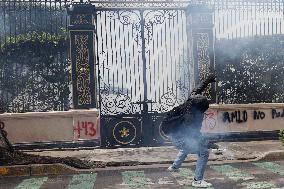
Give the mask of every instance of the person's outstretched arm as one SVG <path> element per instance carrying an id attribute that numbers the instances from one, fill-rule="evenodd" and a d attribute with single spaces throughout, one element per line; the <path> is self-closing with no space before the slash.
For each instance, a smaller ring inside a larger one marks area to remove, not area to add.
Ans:
<path id="1" fill-rule="evenodd" d="M 202 94 L 210 83 L 215 82 L 216 82 L 216 75 L 214 74 L 209 74 L 204 81 L 202 81 L 200 85 L 191 92 L 191 95 L 195 95 Z"/>

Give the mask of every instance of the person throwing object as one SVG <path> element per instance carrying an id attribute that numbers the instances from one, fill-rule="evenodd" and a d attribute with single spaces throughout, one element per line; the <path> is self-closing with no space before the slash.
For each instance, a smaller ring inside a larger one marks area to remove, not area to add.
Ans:
<path id="1" fill-rule="evenodd" d="M 194 177 L 192 184 L 193 187 L 205 188 L 213 185 L 203 180 L 203 178 L 209 155 L 209 148 L 215 145 L 210 143 L 206 140 L 202 134 L 200 130 L 201 130 L 204 113 L 209 107 L 209 103 L 206 97 L 202 95 L 202 94 L 208 85 L 213 82 L 216 82 L 216 75 L 210 74 L 201 84 L 200 86 L 193 90 L 191 94 L 185 103 L 176 107 L 167 113 L 165 118 L 162 123 L 162 131 L 171 138 L 173 143 L 179 150 L 176 158 L 173 163 L 168 169 L 168 171 L 178 171 L 188 154 L 192 153 L 198 155 Z"/>

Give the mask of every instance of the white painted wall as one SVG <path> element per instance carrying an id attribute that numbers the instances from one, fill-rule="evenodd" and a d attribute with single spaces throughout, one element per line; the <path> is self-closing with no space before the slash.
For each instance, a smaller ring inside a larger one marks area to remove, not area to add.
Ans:
<path id="1" fill-rule="evenodd" d="M 12 144 L 19 143 L 47 142 L 56 141 L 72 141 L 96 139 L 100 139 L 99 112 L 96 108 L 91 110 L 73 110 L 66 112 L 44 112 L 1 114 L 0 117 L 0 121 L 5 124 L 4 130 L 7 130 L 9 140 Z M 204 118 L 202 131 L 206 133 L 223 133 L 261 131 L 271 131 L 284 129 L 284 103 L 280 104 L 268 104 L 264 104 L 216 105 L 211 105 Z M 232 119 L 232 114 L 235 114 L 237 111 L 237 118 Z M 255 117 L 255 111 L 259 116 L 259 118 Z"/>
<path id="2" fill-rule="evenodd" d="M 94 139 L 99 139 L 100 135 L 99 124 L 99 112 L 96 108 L 92 110 L 73 110 L 65 112 L 41 112 L 19 113 L 6 113 L 0 115 L 0 121 L 6 125 L 4 129 L 8 134 L 8 138 L 11 143 L 28 143 L 39 142 L 62 141 L 72 141 Z"/>
<path id="3" fill-rule="evenodd" d="M 215 105 L 211 105 L 204 118 L 203 124 L 202 131 L 206 133 L 217 133 L 240 132 L 263 131 L 270 131 L 284 129 L 284 103 L 265 103 L 263 104 L 249 104 Z M 234 113 L 237 112 L 237 120 L 235 117 L 232 121 L 232 114 L 236 114 Z M 255 116 L 255 113 L 260 116 Z"/>

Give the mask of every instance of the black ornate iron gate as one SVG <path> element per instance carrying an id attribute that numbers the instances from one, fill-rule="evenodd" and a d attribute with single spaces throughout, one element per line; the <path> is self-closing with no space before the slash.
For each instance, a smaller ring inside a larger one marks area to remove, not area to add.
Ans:
<path id="1" fill-rule="evenodd" d="M 162 113 L 186 98 L 189 89 L 190 81 L 187 47 L 185 15 L 184 10 L 176 9 L 142 10 L 144 9 L 120 10 L 109 10 L 97 10 L 97 23 L 98 45 L 98 50 L 100 69 L 101 119 L 101 123 L 103 127 L 102 138 L 105 142 L 104 146 L 143 145 L 149 145 L 153 143 L 152 138 L 156 141 L 160 141 L 159 137 L 159 119 Z M 177 52 L 175 48 L 181 49 Z"/>
<path id="2" fill-rule="evenodd" d="M 204 77 L 208 71 L 214 67 L 212 11 L 203 5 L 192 5 L 168 4 L 164 2 L 147 8 L 147 3 L 136 3 L 131 7 L 107 7 L 107 3 L 98 4 L 85 3 L 73 4 L 69 9 L 70 21 L 69 32 L 70 36 L 73 88 L 73 102 L 75 108 L 91 108 L 96 107 L 98 101 L 101 117 L 101 125 L 100 130 L 102 147 L 146 146 L 159 145 L 167 141 L 167 137 L 160 131 L 160 124 L 164 113 L 186 100 L 190 90 L 200 78 Z M 96 83 L 98 83 L 99 99 L 96 98 Z M 95 81 L 94 73 L 98 70 L 98 82 Z M 210 98 L 214 98 L 209 90 Z"/>
<path id="3" fill-rule="evenodd" d="M 189 7 L 168 7 L 166 8 L 96 8 L 97 55 L 99 64 L 99 78 L 102 146 L 107 147 L 130 146 L 141 146 L 160 145 L 167 141 L 167 137 L 160 131 L 160 125 L 164 112 L 185 101 L 191 88 L 194 84 L 196 76 L 194 70 L 204 69 L 204 71 L 210 69 L 210 58 L 212 58 L 209 49 L 212 42 L 212 30 L 200 27 L 205 31 L 201 32 L 188 29 L 189 25 L 195 24 L 189 22 L 188 16 L 192 16 L 188 11 Z M 194 66 L 194 46 L 199 47 L 201 55 L 196 57 L 196 61 L 202 62 L 206 67 Z M 207 10 L 203 21 L 211 23 Z M 198 25 L 201 26 L 199 20 L 197 20 Z"/>

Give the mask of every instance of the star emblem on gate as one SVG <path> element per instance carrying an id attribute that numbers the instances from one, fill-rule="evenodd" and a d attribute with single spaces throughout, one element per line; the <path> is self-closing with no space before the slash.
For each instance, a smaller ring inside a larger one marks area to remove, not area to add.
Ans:
<path id="1" fill-rule="evenodd" d="M 129 136 L 129 129 L 126 129 L 124 126 L 123 129 L 118 132 L 120 133 L 122 138 Z"/>
<path id="2" fill-rule="evenodd" d="M 136 138 L 137 133 L 135 125 L 130 121 L 123 120 L 116 123 L 112 130 L 112 135 L 114 140 L 118 143 L 125 145 L 132 143 Z"/>

